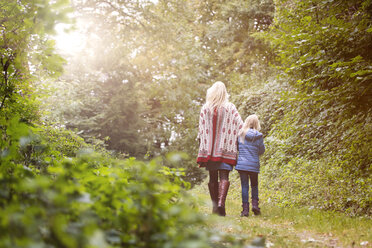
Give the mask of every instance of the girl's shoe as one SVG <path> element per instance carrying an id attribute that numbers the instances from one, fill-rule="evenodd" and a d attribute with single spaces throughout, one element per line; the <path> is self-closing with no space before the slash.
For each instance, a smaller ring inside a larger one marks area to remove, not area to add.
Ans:
<path id="1" fill-rule="evenodd" d="M 252 210 L 254 213 L 254 215 L 259 215 L 261 214 L 260 209 L 258 205 L 259 205 L 259 201 L 256 199 L 252 199 Z"/>
<path id="2" fill-rule="evenodd" d="M 241 213 L 241 217 L 248 217 L 249 215 L 249 204 L 248 202 L 246 203 L 243 202 L 242 207 L 243 207 L 243 211 Z"/>

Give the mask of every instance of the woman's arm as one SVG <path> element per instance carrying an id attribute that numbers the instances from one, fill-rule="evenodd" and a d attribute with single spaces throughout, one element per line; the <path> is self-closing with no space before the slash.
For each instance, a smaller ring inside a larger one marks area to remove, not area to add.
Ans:
<path id="1" fill-rule="evenodd" d="M 199 142 L 199 144 L 200 146 L 201 132 L 203 128 L 204 112 L 203 114 L 204 110 L 203 111 L 204 107 L 204 105 L 201 109 L 199 117 L 199 122 L 198 131 L 197 138 Z"/>
<path id="2" fill-rule="evenodd" d="M 238 133 L 239 131 L 243 126 L 243 122 L 241 117 L 234 104 L 233 107 L 233 111 L 235 112 L 234 117 L 234 119 L 236 123 L 236 126 Z"/>

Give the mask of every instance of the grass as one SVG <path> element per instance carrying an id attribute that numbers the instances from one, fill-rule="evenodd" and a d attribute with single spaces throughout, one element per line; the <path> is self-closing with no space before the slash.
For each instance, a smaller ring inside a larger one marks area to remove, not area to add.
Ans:
<path id="1" fill-rule="evenodd" d="M 211 204 L 207 186 L 204 184 L 192 190 L 192 194 L 200 198 L 200 203 L 199 210 L 207 216 L 207 226 L 213 232 L 229 234 L 238 239 L 247 247 L 257 237 L 265 238 L 266 242 L 266 247 L 366 247 L 372 247 L 372 220 L 364 217 L 349 217 L 340 213 L 304 208 L 284 208 L 272 205 L 264 202 L 260 204 L 262 214 L 254 217 L 252 211 L 248 218 L 244 217 L 240 217 L 241 207 L 240 197 L 236 197 L 236 190 L 228 195 L 226 203 L 227 217 L 222 217 L 211 215 Z"/>

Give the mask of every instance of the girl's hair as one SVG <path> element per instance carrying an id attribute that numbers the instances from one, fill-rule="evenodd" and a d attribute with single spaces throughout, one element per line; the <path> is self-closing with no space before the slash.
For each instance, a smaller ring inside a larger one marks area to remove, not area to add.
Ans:
<path id="1" fill-rule="evenodd" d="M 216 81 L 207 91 L 206 98 L 206 103 L 208 107 L 212 110 L 217 107 L 218 108 L 219 108 L 228 102 L 228 97 L 229 97 L 224 83 L 220 81 Z"/>
<path id="2" fill-rule="evenodd" d="M 245 137 L 249 129 L 254 129 L 258 131 L 261 129 L 260 123 L 256 114 L 252 114 L 254 115 L 249 115 L 246 119 L 241 130 L 240 129 L 239 135 L 241 143 L 244 143 Z"/>

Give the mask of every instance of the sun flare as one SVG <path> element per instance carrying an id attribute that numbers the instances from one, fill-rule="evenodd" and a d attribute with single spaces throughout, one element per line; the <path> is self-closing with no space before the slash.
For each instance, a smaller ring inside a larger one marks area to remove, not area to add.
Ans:
<path id="1" fill-rule="evenodd" d="M 84 49 L 87 39 L 87 37 L 83 34 L 81 29 L 79 25 L 73 29 L 72 30 L 72 25 L 66 24 L 57 24 L 55 28 L 56 32 L 56 34 L 53 38 L 55 39 L 56 43 L 56 48 L 58 52 L 63 53 L 70 54 L 74 54 L 80 52 Z"/>

